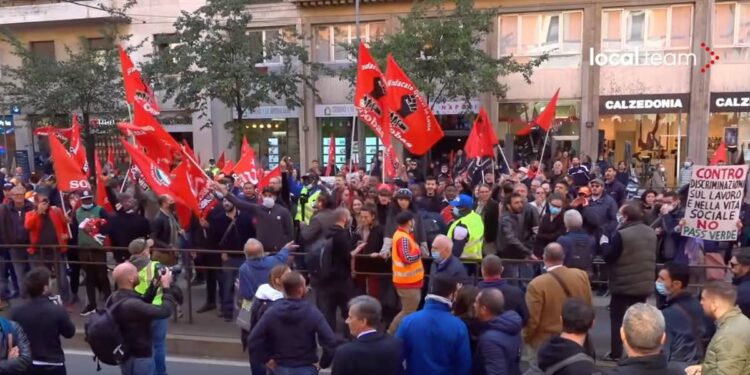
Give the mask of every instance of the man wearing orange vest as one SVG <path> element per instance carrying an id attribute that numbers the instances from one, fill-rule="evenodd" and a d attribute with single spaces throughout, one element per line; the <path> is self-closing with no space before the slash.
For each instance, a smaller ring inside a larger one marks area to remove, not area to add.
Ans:
<path id="1" fill-rule="evenodd" d="M 424 270 L 421 258 L 421 250 L 413 235 L 414 217 L 412 213 L 407 210 L 396 215 L 395 220 L 398 226 L 393 236 L 391 253 L 392 257 L 393 282 L 401 302 L 402 309 L 394 319 L 388 330 L 388 334 L 395 335 L 399 325 L 403 318 L 416 311 L 420 301 L 424 277 Z"/>

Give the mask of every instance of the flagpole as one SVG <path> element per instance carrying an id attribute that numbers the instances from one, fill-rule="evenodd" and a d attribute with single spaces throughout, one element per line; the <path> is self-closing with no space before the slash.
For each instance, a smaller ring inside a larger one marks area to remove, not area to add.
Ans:
<path id="1" fill-rule="evenodd" d="M 64 214 L 67 216 L 67 211 L 65 210 L 65 206 L 63 194 L 61 190 L 58 190 L 59 195 L 61 202 L 62 209 Z M 72 238 L 72 232 L 70 226 L 71 225 L 66 225 L 66 226 L 68 230 L 69 238 L 73 239 Z M 71 209 L 72 211 L 72 206 Z"/>
<path id="2" fill-rule="evenodd" d="M 546 132 L 544 143 L 540 156 L 539 161 L 540 164 L 543 164 L 543 159 L 545 150 L 548 142 L 549 134 L 551 129 Z"/>
<path id="3" fill-rule="evenodd" d="M 349 169 L 349 173 L 353 173 L 354 151 L 354 141 L 356 128 L 357 120 L 357 116 L 354 116 L 353 119 L 352 126 L 352 130 L 350 144 L 350 158 Z M 360 153 L 358 148 L 358 155 Z"/>
<path id="4" fill-rule="evenodd" d="M 500 151 L 502 157 L 507 168 L 509 173 L 511 172 L 511 169 L 507 159 L 504 153 L 503 148 L 498 145 L 497 146 Z"/>

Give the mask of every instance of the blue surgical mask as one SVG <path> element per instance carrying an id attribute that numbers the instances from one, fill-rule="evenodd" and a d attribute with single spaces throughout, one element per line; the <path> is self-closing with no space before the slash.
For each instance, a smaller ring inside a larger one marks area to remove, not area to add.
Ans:
<path id="1" fill-rule="evenodd" d="M 559 214 L 561 212 L 561 208 L 559 207 L 549 206 L 549 210 L 550 214 L 555 215 Z"/>
<path id="2" fill-rule="evenodd" d="M 431 252 L 431 254 L 432 258 L 436 261 L 440 261 L 441 260 L 439 252 Z"/>
<path id="3" fill-rule="evenodd" d="M 452 211 L 454 217 L 459 217 L 460 215 L 460 213 L 459 208 L 455 207 L 454 208 L 453 206 Z"/>
<path id="4" fill-rule="evenodd" d="M 88 210 L 92 208 L 93 206 L 93 204 L 83 204 L 80 206 L 84 209 Z"/>
<path id="5" fill-rule="evenodd" d="M 666 287 L 664 283 L 657 281 L 655 282 L 655 286 L 657 293 L 663 296 L 669 296 L 669 292 Z"/>

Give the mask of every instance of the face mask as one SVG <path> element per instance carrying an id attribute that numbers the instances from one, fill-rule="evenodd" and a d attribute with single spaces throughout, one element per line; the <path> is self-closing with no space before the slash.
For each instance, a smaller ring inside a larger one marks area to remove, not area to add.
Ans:
<path id="1" fill-rule="evenodd" d="M 655 285 L 657 293 L 663 296 L 667 296 L 670 294 L 669 293 L 664 283 L 657 281 L 656 280 Z"/>
<path id="2" fill-rule="evenodd" d="M 441 260 L 439 252 L 432 252 L 431 254 L 432 258 L 436 261 L 440 261 Z"/>
<path id="3" fill-rule="evenodd" d="M 660 170 L 662 173 L 665 172 L 666 169 L 663 167 L 661 167 Z"/>
<path id="4" fill-rule="evenodd" d="M 94 205 L 91 203 L 87 204 L 82 204 L 81 207 L 87 210 L 92 208 Z"/>
<path id="5" fill-rule="evenodd" d="M 275 203 L 274 199 L 270 197 L 264 197 L 262 202 L 263 206 L 269 209 L 273 207 Z"/>
<path id="6" fill-rule="evenodd" d="M 550 214 L 555 215 L 559 214 L 561 212 L 561 208 L 552 206 L 550 206 L 549 209 Z"/>
<path id="7" fill-rule="evenodd" d="M 452 210 L 453 216 L 458 217 L 460 216 L 460 213 L 459 208 L 455 207 L 453 207 Z"/>

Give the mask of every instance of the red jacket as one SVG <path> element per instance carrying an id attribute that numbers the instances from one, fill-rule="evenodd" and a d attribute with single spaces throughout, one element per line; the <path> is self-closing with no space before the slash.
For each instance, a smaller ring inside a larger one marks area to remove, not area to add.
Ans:
<path id="1" fill-rule="evenodd" d="M 63 246 L 60 250 L 64 254 L 67 250 L 66 245 L 69 237 L 67 220 L 62 210 L 58 207 L 50 206 L 48 211 L 56 232 L 59 244 Z M 41 231 L 42 221 L 38 213 L 34 210 L 33 210 L 26 213 L 24 226 L 28 230 L 31 243 L 31 245 L 27 250 L 29 254 L 33 255 L 36 251 L 35 245 L 38 243 Z"/>

